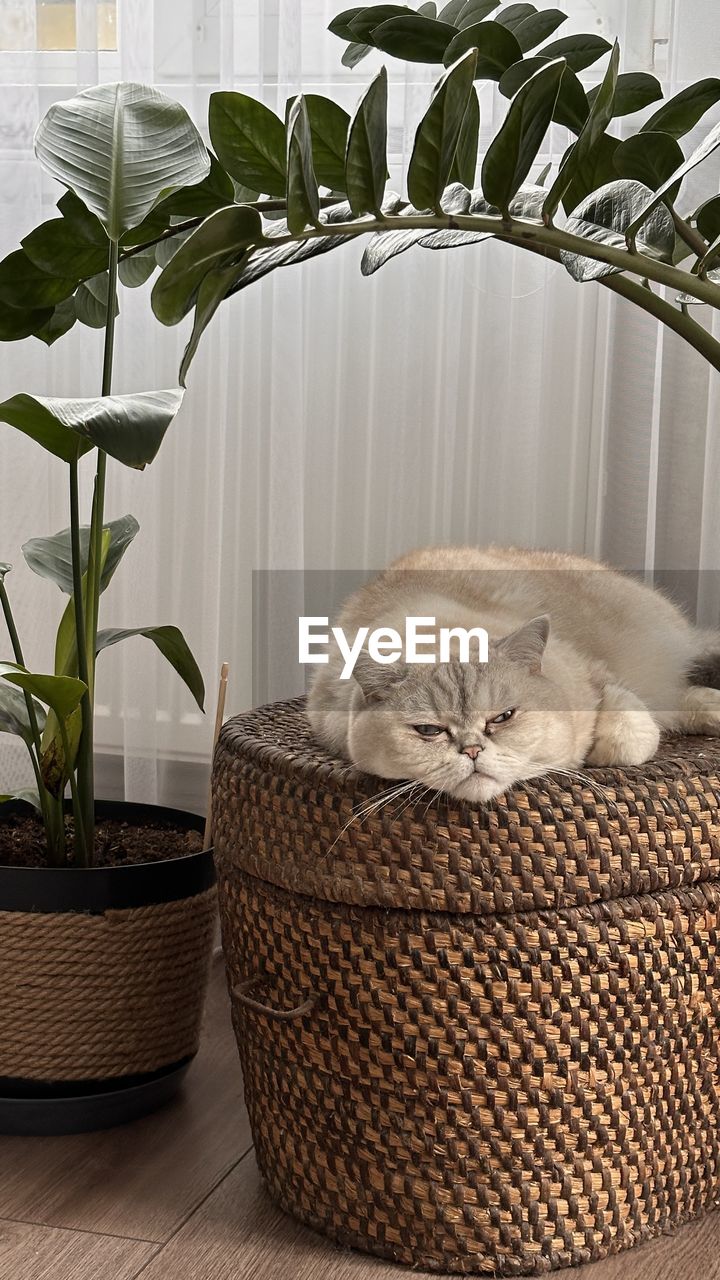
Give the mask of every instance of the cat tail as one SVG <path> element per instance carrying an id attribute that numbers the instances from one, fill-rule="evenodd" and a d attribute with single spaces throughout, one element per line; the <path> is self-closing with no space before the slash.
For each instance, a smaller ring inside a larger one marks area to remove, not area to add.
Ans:
<path id="1" fill-rule="evenodd" d="M 690 685 L 716 689 L 720 689 L 720 633 L 711 631 L 699 633 L 696 651 L 687 670 L 687 680 Z"/>

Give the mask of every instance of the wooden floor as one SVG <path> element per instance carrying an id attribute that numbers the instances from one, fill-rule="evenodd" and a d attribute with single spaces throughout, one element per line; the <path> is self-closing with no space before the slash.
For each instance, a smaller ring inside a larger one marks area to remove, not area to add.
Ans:
<path id="1" fill-rule="evenodd" d="M 341 1251 L 280 1213 L 265 1195 L 255 1167 L 220 959 L 214 968 L 203 1048 L 187 1079 L 183 1097 L 151 1117 L 128 1126 L 92 1135 L 44 1139 L 0 1138 L 0 1277 L 7 1280 L 189 1280 L 387 1280 L 423 1276 L 349 1251 Z M 718 1211 L 672 1237 L 664 1237 L 614 1259 L 561 1273 L 571 1280 L 720 1280 L 720 1215 Z"/>

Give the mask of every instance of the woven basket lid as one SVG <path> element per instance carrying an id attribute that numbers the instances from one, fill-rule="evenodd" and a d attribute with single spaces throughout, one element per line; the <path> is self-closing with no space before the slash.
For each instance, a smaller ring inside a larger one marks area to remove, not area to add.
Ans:
<path id="1" fill-rule="evenodd" d="M 388 788 L 388 782 L 360 772 L 325 752 L 314 740 L 301 699 L 269 705 L 229 720 L 223 728 L 214 763 L 214 828 L 220 871 L 224 861 L 265 881 L 311 897 L 366 906 L 482 914 L 570 908 L 714 880 L 720 872 L 720 738 L 678 737 L 667 739 L 653 760 L 639 767 L 584 769 L 584 780 L 553 773 L 516 786 L 489 805 L 477 807 L 427 793 L 408 805 L 405 797 L 373 809 L 371 802 Z"/>

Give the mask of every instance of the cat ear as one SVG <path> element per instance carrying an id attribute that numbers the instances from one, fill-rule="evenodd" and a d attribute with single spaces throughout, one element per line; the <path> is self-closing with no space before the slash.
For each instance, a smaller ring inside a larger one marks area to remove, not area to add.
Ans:
<path id="1" fill-rule="evenodd" d="M 407 665 L 399 659 L 390 664 L 377 663 L 364 648 L 358 655 L 353 672 L 353 676 L 361 688 L 367 702 L 373 703 L 382 702 L 407 675 Z"/>
<path id="2" fill-rule="evenodd" d="M 540 672 L 542 659 L 550 631 L 550 619 L 548 615 L 540 615 L 498 642 L 497 651 L 510 660 L 526 664 L 534 675 Z"/>

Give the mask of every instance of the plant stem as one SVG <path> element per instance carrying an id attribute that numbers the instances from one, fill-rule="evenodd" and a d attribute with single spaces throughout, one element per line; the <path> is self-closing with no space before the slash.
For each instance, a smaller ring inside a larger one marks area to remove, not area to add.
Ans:
<path id="1" fill-rule="evenodd" d="M 90 866 L 91 850 L 88 844 L 87 834 L 84 829 L 83 806 L 74 770 L 70 768 L 69 777 L 75 825 L 75 848 L 79 863 L 84 866 Z M 66 760 L 70 758 L 70 747 L 65 722 L 58 717 L 63 748 Z"/>
<path id="2" fill-rule="evenodd" d="M 675 229 L 678 235 L 689 248 L 695 253 L 698 258 L 703 258 L 707 251 L 708 245 L 702 236 L 684 219 L 671 207 L 671 212 Z"/>
<path id="3" fill-rule="evenodd" d="M 85 610 L 83 598 L 83 577 L 81 560 L 78 473 L 78 461 L 70 462 L 70 506 L 71 552 L 73 583 L 73 596 L 79 678 L 87 685 L 81 704 L 84 736 L 87 726 L 92 724 L 93 706 L 88 661 Z M 63 733 L 63 745 L 70 782 L 74 808 L 77 789 L 74 774 L 75 768 L 80 768 L 80 754 L 78 749 L 78 762 L 71 759 L 66 748 L 67 734 Z M 75 817 L 75 848 L 80 860 L 86 859 L 88 855 L 82 841 L 84 823 L 78 821 L 79 807 Z M 83 791 L 83 804 L 86 795 Z"/>
<path id="4" fill-rule="evenodd" d="M 671 289 L 686 293 L 720 310 L 720 286 L 666 263 L 658 261 L 640 252 L 631 253 L 617 246 L 584 238 L 555 227 L 548 227 L 536 221 L 514 218 L 507 220 L 491 215 L 455 214 L 442 216 L 418 214 L 369 218 L 354 222 L 326 224 L 319 228 L 308 228 L 296 236 L 279 236 L 272 239 L 272 247 L 318 238 L 339 236 L 350 238 L 362 235 L 393 230 L 425 229 L 429 232 L 438 229 L 452 229 L 484 232 L 523 247 L 533 245 L 561 250 L 607 263 L 641 278 L 646 277 Z"/>
<path id="5" fill-rule="evenodd" d="M 82 814 L 82 835 L 86 865 L 92 865 L 94 845 L 94 761 L 93 757 L 94 727 L 94 675 L 101 585 L 105 490 L 107 463 L 107 454 L 99 449 L 90 527 L 86 601 L 87 625 L 87 663 L 89 691 L 89 713 L 84 719 L 80 748 L 78 755 L 78 780 Z M 118 242 L 110 240 L 108 267 L 108 294 L 105 327 L 101 395 L 106 396 L 111 392 L 114 341 L 118 262 Z"/>
<path id="6" fill-rule="evenodd" d="M 151 239 L 136 246 L 126 249 L 119 253 L 119 261 L 124 261 L 143 252 L 152 247 L 188 230 L 192 230 L 205 221 L 208 215 L 201 215 L 189 218 L 171 226 L 161 233 Z M 286 200 L 278 198 L 243 203 L 261 213 L 283 212 L 287 207 Z M 320 197 L 320 208 L 331 207 L 339 203 L 337 197 Z"/>
<path id="7" fill-rule="evenodd" d="M 42 779 L 41 768 L 42 749 L 40 732 L 33 698 L 27 691 L 23 691 L 32 735 L 32 745 L 26 743 L 36 782 L 48 847 L 51 859 L 55 863 L 62 863 L 64 859 L 64 825 L 62 819 L 62 801 L 56 802 L 47 790 Z M 15 660 L 19 666 L 25 667 L 24 655 L 4 582 L 0 581 L 0 603 L 7 627 Z"/>

